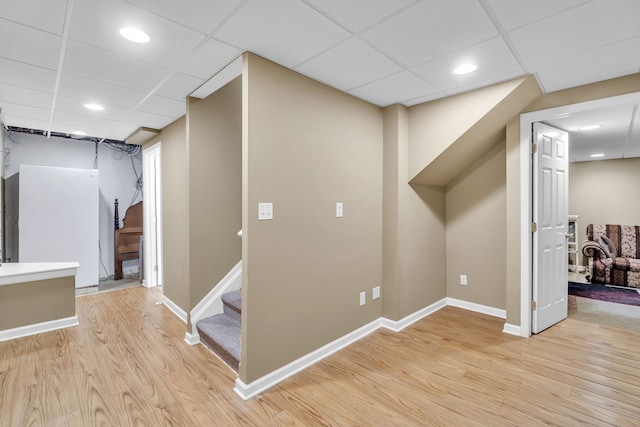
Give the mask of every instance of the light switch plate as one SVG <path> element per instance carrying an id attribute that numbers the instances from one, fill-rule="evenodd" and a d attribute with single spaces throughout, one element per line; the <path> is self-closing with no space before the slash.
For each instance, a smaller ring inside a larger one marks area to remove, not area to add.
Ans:
<path id="1" fill-rule="evenodd" d="M 361 292 L 360 293 L 360 306 L 364 306 L 366 303 L 366 293 L 367 292 L 363 291 Z"/>
<path id="2" fill-rule="evenodd" d="M 336 217 L 338 218 L 342 218 L 343 216 L 343 203 L 341 202 L 337 202 L 336 205 Z"/>
<path id="3" fill-rule="evenodd" d="M 380 286 L 377 286 L 373 288 L 372 293 L 372 300 L 376 300 L 376 299 L 380 298 Z"/>
<path id="4" fill-rule="evenodd" d="M 273 203 L 259 203 L 258 206 L 258 220 L 269 220 L 273 219 Z"/>

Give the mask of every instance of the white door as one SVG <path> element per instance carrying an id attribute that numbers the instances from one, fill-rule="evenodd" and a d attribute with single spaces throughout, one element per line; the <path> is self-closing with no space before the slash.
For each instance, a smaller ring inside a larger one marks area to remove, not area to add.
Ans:
<path id="1" fill-rule="evenodd" d="M 533 136 L 536 146 L 533 156 L 533 220 L 537 227 L 537 231 L 533 232 L 533 300 L 535 307 L 532 311 L 532 333 L 538 333 L 567 317 L 567 296 L 568 292 L 567 275 L 568 185 L 568 133 L 540 123 L 534 123 Z"/>
<path id="2" fill-rule="evenodd" d="M 143 251 L 144 263 L 144 285 L 149 287 L 162 285 L 162 217 L 161 180 L 161 145 L 158 143 L 145 150 L 143 155 L 144 189 L 144 202 L 143 206 L 144 216 L 144 247 Z"/>

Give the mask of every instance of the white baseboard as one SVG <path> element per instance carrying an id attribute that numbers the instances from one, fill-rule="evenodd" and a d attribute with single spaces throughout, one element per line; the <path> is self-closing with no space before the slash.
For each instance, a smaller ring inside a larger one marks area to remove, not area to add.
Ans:
<path id="1" fill-rule="evenodd" d="M 246 384 L 238 378 L 236 381 L 234 390 L 242 399 L 247 400 L 279 383 L 306 368 L 318 362 L 332 354 L 368 335 L 376 330 L 381 326 L 379 318 L 368 324 L 294 361 L 248 384 Z"/>
<path id="2" fill-rule="evenodd" d="M 474 303 L 451 298 L 444 298 L 400 320 L 396 321 L 381 317 L 358 329 L 286 365 L 250 383 L 246 384 L 238 378 L 235 383 L 234 391 L 243 399 L 247 400 L 279 383 L 306 368 L 322 360 L 330 355 L 351 344 L 382 327 L 398 332 L 421 319 L 430 315 L 446 306 L 452 306 L 500 318 L 506 318 L 506 311 Z M 505 324 L 504 332 L 519 335 L 520 327 L 513 325 Z"/>
<path id="3" fill-rule="evenodd" d="M 521 330 L 520 326 L 515 325 L 507 323 L 504 323 L 503 333 L 517 336 L 521 336 Z"/>
<path id="4" fill-rule="evenodd" d="M 381 318 L 381 326 L 391 330 L 395 332 L 399 332 L 408 326 L 429 315 L 443 308 L 447 305 L 447 297 L 440 300 L 398 321 L 394 321 L 386 318 Z"/>
<path id="5" fill-rule="evenodd" d="M 242 260 L 235 265 L 191 311 L 191 323 L 195 325 L 200 319 L 219 313 L 223 312 L 221 298 L 224 293 L 240 289 L 242 278 Z"/>
<path id="6" fill-rule="evenodd" d="M 476 312 L 499 318 L 506 319 L 506 310 L 491 307 L 479 304 L 452 298 L 447 298 L 447 305 L 455 307 L 462 308 L 467 310 Z"/>
<path id="7" fill-rule="evenodd" d="M 184 341 L 191 346 L 197 345 L 200 341 L 200 337 L 198 333 L 192 333 L 186 332 L 185 335 Z"/>
<path id="8" fill-rule="evenodd" d="M 186 311 L 181 308 L 176 304 L 164 295 L 163 294 L 163 299 L 162 303 L 180 319 L 185 323 L 187 323 L 187 315 Z"/>
<path id="9" fill-rule="evenodd" d="M 0 342 L 28 336 L 41 333 L 69 327 L 76 326 L 79 324 L 77 316 L 73 316 L 67 318 L 59 319 L 21 327 L 0 331 Z"/>

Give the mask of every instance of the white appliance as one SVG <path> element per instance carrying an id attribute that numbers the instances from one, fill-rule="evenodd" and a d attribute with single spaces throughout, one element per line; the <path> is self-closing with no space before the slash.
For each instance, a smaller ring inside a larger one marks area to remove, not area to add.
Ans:
<path id="1" fill-rule="evenodd" d="M 79 262 L 79 267 L 76 278 L 76 288 L 97 285 L 99 281 L 99 181 L 98 170 L 21 165 L 19 173 L 19 262 Z"/>

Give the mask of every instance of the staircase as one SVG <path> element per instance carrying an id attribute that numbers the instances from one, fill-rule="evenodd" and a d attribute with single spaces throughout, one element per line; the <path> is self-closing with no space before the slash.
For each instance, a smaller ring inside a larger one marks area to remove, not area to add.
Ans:
<path id="1" fill-rule="evenodd" d="M 241 291 L 237 290 L 222 295 L 221 299 L 223 303 L 223 313 L 202 319 L 195 324 L 200 337 L 200 341 L 206 345 L 233 369 L 237 372 L 239 368 L 241 341 Z"/>

